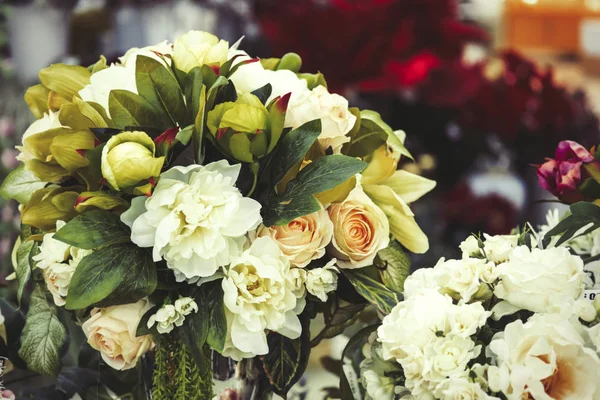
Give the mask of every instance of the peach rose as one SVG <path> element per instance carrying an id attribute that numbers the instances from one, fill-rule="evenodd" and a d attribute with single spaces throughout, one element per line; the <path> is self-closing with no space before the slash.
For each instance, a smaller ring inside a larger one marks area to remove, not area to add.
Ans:
<path id="1" fill-rule="evenodd" d="M 343 202 L 331 204 L 328 211 L 334 227 L 333 241 L 328 248 L 329 253 L 338 259 L 338 264 L 340 268 L 352 269 L 361 268 L 372 264 L 377 252 L 389 246 L 389 221 L 384 213 L 364 192 L 359 182 Z"/>
<path id="2" fill-rule="evenodd" d="M 151 335 L 136 337 L 137 327 L 142 317 L 152 306 L 146 298 L 134 303 L 102 308 L 94 308 L 91 313 L 91 317 L 83 324 L 82 328 L 92 348 L 99 351 L 103 359 L 108 365 L 117 370 L 126 370 L 134 367 L 141 356 L 154 347 Z"/>
<path id="3" fill-rule="evenodd" d="M 295 267 L 302 268 L 309 264 L 313 260 L 321 258 L 325 253 L 326 246 L 331 242 L 333 234 L 333 225 L 326 211 L 322 209 L 316 212 L 294 219 L 286 225 L 267 227 L 262 225 L 258 228 L 256 233 L 257 237 L 261 237 L 268 236 L 275 240 L 281 250 L 290 261 L 291 265 Z"/>

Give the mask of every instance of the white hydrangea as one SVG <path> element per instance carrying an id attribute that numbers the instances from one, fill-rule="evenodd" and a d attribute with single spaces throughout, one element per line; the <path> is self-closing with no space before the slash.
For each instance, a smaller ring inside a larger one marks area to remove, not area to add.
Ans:
<path id="1" fill-rule="evenodd" d="M 32 258 L 36 266 L 42 270 L 42 274 L 47 287 L 53 298 L 54 303 L 58 306 L 64 306 L 66 302 L 65 299 L 68 293 L 69 286 L 74 273 L 81 260 L 93 251 L 85 250 L 74 247 L 53 238 L 54 233 L 48 233 L 43 236 L 42 242 L 39 248 L 40 252 Z M 56 223 L 57 231 L 65 225 L 65 222 L 60 220 Z"/>
<path id="2" fill-rule="evenodd" d="M 338 276 L 338 270 L 335 264 L 337 260 L 332 258 L 324 267 L 311 269 L 307 272 L 306 283 L 306 287 L 309 293 L 319 298 L 321 301 L 326 302 L 328 297 L 328 293 L 332 292 L 337 288 Z"/>
<path id="3" fill-rule="evenodd" d="M 122 221 L 132 228 L 131 241 L 141 247 L 153 247 L 153 261 L 165 260 L 169 268 L 173 270 L 178 281 L 197 282 L 199 278 L 212 276 L 220 267 L 228 265 L 232 259 L 240 254 L 246 241 L 246 234 L 261 222 L 260 205 L 257 201 L 244 197 L 235 186 L 240 170 L 240 164 L 230 166 L 225 159 L 205 166 L 193 165 L 185 167 L 174 167 L 163 173 L 151 197 L 142 196 L 133 199 L 130 207 L 121 217 Z"/>
<path id="4" fill-rule="evenodd" d="M 234 358 L 240 355 L 263 355 L 269 352 L 265 330 L 275 331 L 285 336 L 293 339 L 299 337 L 302 329 L 296 312 L 297 300 L 295 293 L 295 287 L 287 277 L 290 269 L 290 263 L 278 246 L 270 237 L 263 237 L 255 240 L 251 246 L 240 255 L 233 258 L 229 267 L 225 268 L 225 276 L 222 281 L 222 285 L 224 293 L 224 303 L 231 322 L 229 330 L 229 334 L 231 339 L 230 346 L 238 350 L 229 352 Z"/>
<path id="5" fill-rule="evenodd" d="M 157 324 L 157 331 L 161 334 L 169 333 L 173 330 L 175 326 L 179 327 L 183 324 L 185 317 L 193 312 L 198 312 L 198 307 L 196 302 L 190 297 L 181 297 L 172 304 L 165 304 L 154 314 L 150 317 L 147 323 L 147 327 L 150 328 L 156 324 Z"/>

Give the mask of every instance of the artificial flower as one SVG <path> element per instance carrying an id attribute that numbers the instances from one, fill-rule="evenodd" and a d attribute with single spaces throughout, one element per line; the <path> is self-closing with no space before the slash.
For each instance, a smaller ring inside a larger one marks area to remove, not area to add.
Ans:
<path id="1" fill-rule="evenodd" d="M 336 290 L 338 281 L 337 268 L 335 267 L 336 259 L 332 259 L 323 268 L 315 268 L 307 271 L 306 278 L 306 288 L 308 292 L 317 297 L 322 301 L 326 303 L 329 293 Z"/>
<path id="2" fill-rule="evenodd" d="M 229 46 L 228 42 L 224 40 L 220 40 L 215 36 L 209 33 L 200 31 L 190 31 L 177 39 L 174 43 L 172 57 L 175 64 L 179 70 L 187 73 L 195 67 L 200 67 L 206 65 L 219 67 L 227 61 Z"/>
<path id="3" fill-rule="evenodd" d="M 484 235 L 485 240 L 483 249 L 488 260 L 492 261 L 497 264 L 507 261 L 513 249 L 517 247 L 519 238 L 518 235 L 499 235 L 491 236 L 487 234 Z"/>

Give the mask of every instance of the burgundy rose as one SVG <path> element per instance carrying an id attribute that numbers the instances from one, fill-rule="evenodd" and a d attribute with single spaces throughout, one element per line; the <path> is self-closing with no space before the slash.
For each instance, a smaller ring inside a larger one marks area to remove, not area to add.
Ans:
<path id="1" fill-rule="evenodd" d="M 594 157 L 581 145 L 573 141 L 565 140 L 560 142 L 555 152 L 555 159 L 560 161 L 581 162 L 587 163 L 593 161 Z"/>

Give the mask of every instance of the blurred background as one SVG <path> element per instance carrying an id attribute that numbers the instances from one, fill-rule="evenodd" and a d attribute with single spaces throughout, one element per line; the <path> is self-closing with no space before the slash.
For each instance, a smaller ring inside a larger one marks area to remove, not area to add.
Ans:
<path id="1" fill-rule="evenodd" d="M 406 160 L 401 167 L 439 181 L 436 190 L 412 207 L 420 224 L 430 237 L 431 249 L 427 254 L 413 258 L 413 268 L 432 266 L 440 256 L 456 257 L 457 245 L 471 232 L 505 233 L 529 220 L 535 225 L 542 223 L 548 209 L 557 205 L 545 202 L 550 196 L 538 187 L 534 166 L 552 155 L 559 140 L 573 139 L 588 147 L 600 143 L 597 114 L 600 110 L 600 0 L 174 0 L 0 0 L 0 180 L 17 165 L 15 148 L 33 118 L 22 97 L 26 89 L 37 82 L 37 71 L 54 62 L 91 65 L 103 54 L 113 62 L 129 48 L 155 44 L 193 29 L 212 32 L 233 44 L 243 35 L 242 49 L 257 57 L 278 57 L 293 50 L 303 58 L 303 72 L 323 72 L 331 91 L 345 95 L 353 106 L 377 110 L 393 128 L 407 131 L 407 145 L 415 160 Z M 0 288 L 9 286 L 5 279 L 12 271 L 10 255 L 19 223 L 15 204 L 0 203 Z M 338 354 L 344 344 L 326 343 L 321 354 Z"/>

